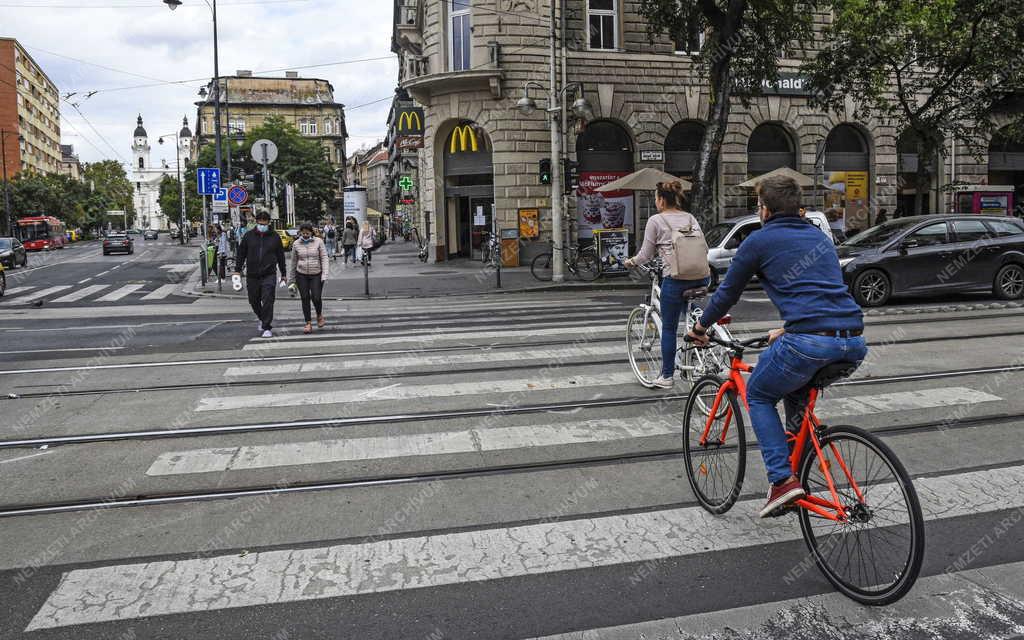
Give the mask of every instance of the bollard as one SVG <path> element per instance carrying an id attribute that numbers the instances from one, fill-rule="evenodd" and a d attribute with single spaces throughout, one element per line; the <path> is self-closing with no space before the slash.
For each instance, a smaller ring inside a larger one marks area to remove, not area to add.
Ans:
<path id="1" fill-rule="evenodd" d="M 201 284 L 205 287 L 208 281 L 208 276 L 207 255 L 205 249 L 200 248 L 200 252 L 201 278 Z"/>
<path id="2" fill-rule="evenodd" d="M 368 298 L 370 298 L 369 277 L 369 262 L 367 259 L 367 255 L 363 251 L 361 260 L 362 262 L 364 273 L 364 295 Z"/>

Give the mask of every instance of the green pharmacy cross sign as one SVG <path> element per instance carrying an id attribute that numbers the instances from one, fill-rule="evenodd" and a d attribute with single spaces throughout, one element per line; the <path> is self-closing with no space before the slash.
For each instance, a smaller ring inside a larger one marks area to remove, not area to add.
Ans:
<path id="1" fill-rule="evenodd" d="M 402 190 L 407 192 L 412 190 L 414 183 L 411 177 L 406 174 L 399 179 L 398 183 Z"/>

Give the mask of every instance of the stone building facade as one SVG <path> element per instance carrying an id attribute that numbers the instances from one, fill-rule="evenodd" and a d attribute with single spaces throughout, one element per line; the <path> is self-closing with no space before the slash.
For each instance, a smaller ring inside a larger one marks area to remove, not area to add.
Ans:
<path id="1" fill-rule="evenodd" d="M 60 97 L 56 86 L 21 44 L 13 38 L 0 38 L 0 128 L 4 133 L 4 157 L 0 159 L 9 178 L 23 170 L 45 173 L 59 173 L 61 157 L 60 142 Z"/>
<path id="2" fill-rule="evenodd" d="M 479 236 L 481 206 L 488 226 L 492 205 L 499 229 L 518 228 L 520 209 L 540 209 L 541 234 L 537 242 L 520 243 L 526 259 L 550 238 L 550 187 L 538 182 L 538 161 L 550 156 L 550 133 L 546 116 L 549 54 L 549 4 L 544 0 L 475 0 L 471 2 L 394 0 L 393 49 L 400 59 L 398 84 L 424 109 L 424 147 L 419 153 L 421 231 L 429 229 L 437 260 L 472 255 Z M 562 145 L 569 158 L 579 163 L 582 189 L 567 199 L 567 221 L 576 216 L 576 237 L 585 242 L 594 222 L 581 203 L 591 188 L 627 172 L 651 166 L 682 177 L 691 175 L 708 111 L 708 83 L 690 51 L 699 47 L 700 36 L 651 39 L 634 0 L 567 0 L 565 79 L 580 86 L 566 93 L 565 103 L 585 97 L 594 115 L 586 121 L 569 118 Z M 785 165 L 829 184 L 807 195 L 808 208 L 835 206 L 846 211 L 846 226 L 865 228 L 883 207 L 891 213 L 908 197 L 908 179 L 917 156 L 898 142 L 901 133 L 885 122 L 854 120 L 852 102 L 839 113 L 824 113 L 809 106 L 798 59 L 782 60 L 780 81 L 746 106 L 735 100 L 717 172 L 718 219 L 752 212 L 753 194 L 739 183 Z M 950 182 L 985 183 L 996 177 L 1024 185 L 1024 173 L 990 172 L 987 156 L 977 157 L 962 144 L 955 151 L 951 150 L 931 179 L 928 209 L 935 212 L 951 210 L 952 197 L 941 188 Z M 650 211 L 644 198 L 618 196 L 626 207 L 625 222 L 635 239 Z M 514 108 L 527 82 L 540 83 L 530 92 L 541 108 L 525 116 Z M 1024 167 L 1024 150 L 1007 144 L 1002 148 L 1005 168 Z M 819 29 L 830 19 L 824 14 L 815 17 Z M 620 210 L 610 215 L 617 223 Z"/>
<path id="3" fill-rule="evenodd" d="M 59 168 L 59 173 L 68 176 L 74 180 L 82 180 L 82 168 L 81 163 L 77 155 L 74 151 L 73 145 L 64 145 L 60 145 L 61 153 L 61 160 Z"/>

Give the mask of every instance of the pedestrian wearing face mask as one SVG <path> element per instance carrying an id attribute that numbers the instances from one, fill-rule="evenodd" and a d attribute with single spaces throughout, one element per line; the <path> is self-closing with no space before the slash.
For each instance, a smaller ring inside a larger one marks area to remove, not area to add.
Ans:
<path id="1" fill-rule="evenodd" d="M 299 291 L 305 324 L 303 333 L 312 333 L 311 302 L 317 313 L 317 327 L 325 327 L 326 321 L 323 315 L 322 288 L 328 277 L 329 256 L 325 243 L 319 238 L 313 236 L 313 224 L 304 221 L 299 228 L 299 238 L 292 248 L 290 279 L 296 284 Z"/>
<path id="2" fill-rule="evenodd" d="M 284 248 L 280 236 L 270 226 L 269 213 L 262 211 L 256 214 L 256 226 L 245 234 L 239 244 L 236 260 L 236 276 L 245 271 L 249 302 L 259 321 L 259 328 L 263 338 L 272 338 L 272 324 L 277 282 L 276 272 L 281 271 L 280 283 L 285 284 L 287 274 Z"/>

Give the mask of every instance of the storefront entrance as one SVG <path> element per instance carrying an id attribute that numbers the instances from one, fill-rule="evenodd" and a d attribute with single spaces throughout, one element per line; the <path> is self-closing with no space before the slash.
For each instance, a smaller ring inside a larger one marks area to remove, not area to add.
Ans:
<path id="1" fill-rule="evenodd" d="M 493 168 L 490 142 L 483 130 L 473 123 L 465 122 L 456 126 L 446 140 L 444 151 L 445 199 L 444 232 L 445 259 L 466 258 L 479 258 L 484 232 L 490 232 L 493 218 L 494 191 L 493 182 Z"/>
<path id="2" fill-rule="evenodd" d="M 838 211 L 838 218 L 830 221 L 834 229 L 844 231 L 849 234 L 868 228 L 871 224 L 870 215 L 870 154 L 867 140 L 858 128 L 849 124 L 841 124 L 833 128 L 826 139 L 825 148 L 825 207 Z"/>
<path id="3" fill-rule="evenodd" d="M 1024 217 L 1024 143 L 1015 141 L 1006 135 L 1004 131 L 998 131 L 993 137 L 989 147 L 988 180 L 989 185 L 1013 185 L 1014 216 Z"/>
<path id="4" fill-rule="evenodd" d="M 594 232 L 606 229 L 627 229 L 631 248 L 635 237 L 635 218 L 634 195 L 632 191 L 609 192 L 596 192 L 597 188 L 628 174 L 634 170 L 632 141 L 627 131 L 615 122 L 599 120 L 589 123 L 576 140 L 576 150 L 579 167 L 579 187 L 577 194 L 576 237 L 581 245 L 590 245 L 594 240 Z"/>

